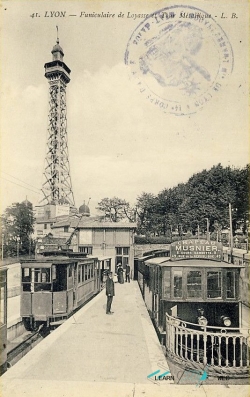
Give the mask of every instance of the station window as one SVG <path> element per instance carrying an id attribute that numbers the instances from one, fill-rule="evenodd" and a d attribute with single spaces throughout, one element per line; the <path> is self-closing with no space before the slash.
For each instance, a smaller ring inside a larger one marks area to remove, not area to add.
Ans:
<path id="1" fill-rule="evenodd" d="M 84 278 L 85 267 L 83 264 L 81 268 L 82 270 L 82 283 L 84 281 L 85 277 Z"/>
<path id="2" fill-rule="evenodd" d="M 207 297 L 210 298 L 221 298 L 222 296 L 222 276 L 220 271 L 211 271 L 207 272 Z"/>
<path id="3" fill-rule="evenodd" d="M 173 282 L 174 286 L 174 297 L 179 298 L 183 297 L 182 296 L 182 270 L 174 270 L 174 278 Z"/>
<path id="4" fill-rule="evenodd" d="M 91 255 L 92 255 L 93 249 L 93 247 L 91 246 L 81 246 L 83 247 L 79 247 L 79 252 L 85 253 Z"/>
<path id="5" fill-rule="evenodd" d="M 64 226 L 64 232 L 69 232 L 69 226 Z"/>
<path id="6" fill-rule="evenodd" d="M 88 269 L 87 265 L 84 266 L 85 270 L 85 282 L 87 279 L 88 274 L 87 273 Z"/>
<path id="7" fill-rule="evenodd" d="M 201 276 L 201 271 L 188 271 L 187 274 L 187 297 L 190 298 L 197 298 L 202 297 L 202 293 Z"/>
<path id="8" fill-rule="evenodd" d="M 227 271 L 227 285 L 226 298 L 235 298 L 235 272 L 231 271 Z"/>
<path id="9" fill-rule="evenodd" d="M 116 247 L 116 266 L 119 263 L 121 263 L 123 266 L 124 269 L 126 266 L 129 262 L 129 247 Z"/>

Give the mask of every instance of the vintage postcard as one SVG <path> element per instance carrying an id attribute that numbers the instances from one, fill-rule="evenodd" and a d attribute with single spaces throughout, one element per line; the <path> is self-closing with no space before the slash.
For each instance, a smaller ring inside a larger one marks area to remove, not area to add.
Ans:
<path id="1" fill-rule="evenodd" d="M 136 226 L 137 199 L 144 193 L 154 197 L 162 191 L 186 182 L 193 175 L 218 165 L 240 170 L 249 164 L 249 6 L 247 0 L 232 1 L 200 0 L 151 1 L 133 0 L 59 0 L 45 1 L 2 0 L 0 4 L 1 26 L 1 188 L 1 214 L 14 203 L 31 203 L 39 212 L 44 205 L 59 205 L 52 221 L 43 226 L 52 237 L 55 217 L 61 217 L 62 234 L 78 230 L 82 254 L 99 255 L 91 246 L 92 239 L 82 218 L 85 211 L 101 250 L 109 255 L 113 243 L 116 256 L 109 270 L 118 273 L 120 260 L 124 269 L 130 264 L 133 279 L 135 274 L 133 236 Z M 185 360 L 193 362 L 193 378 L 186 375 L 186 382 L 179 382 L 178 371 L 174 373 L 165 356 L 165 350 L 174 348 L 170 333 L 158 342 L 136 281 L 132 279 L 126 293 L 115 282 L 114 315 L 105 317 L 106 294 L 104 290 L 90 302 L 90 310 L 77 313 L 53 332 L 0 378 L 2 396 L 136 396 L 216 396 L 221 394 L 247 396 L 249 391 L 245 373 L 249 368 L 249 335 L 226 337 L 202 336 L 194 347 L 195 336 L 179 329 L 179 324 L 171 324 L 186 335 L 183 339 L 173 339 L 186 350 L 177 360 L 181 366 Z M 128 219 L 113 231 L 110 212 L 101 238 L 102 223 L 94 224 L 103 199 L 117 197 L 124 200 Z M 56 262 L 42 270 L 28 264 L 21 277 L 28 277 L 22 286 L 24 292 L 34 292 L 27 281 L 33 272 L 58 293 L 63 293 L 63 288 L 50 284 L 46 277 L 56 277 Z M 227 297 L 218 311 L 226 309 L 226 299 L 231 299 L 231 310 L 236 310 L 232 303 L 236 295 L 232 286 L 238 280 L 231 269 L 220 268 L 219 283 L 227 280 Z M 93 277 L 98 265 L 89 263 L 86 272 L 75 267 L 67 269 L 67 277 L 80 281 Z M 209 342 L 213 350 L 201 373 L 196 362 L 200 346 Z M 81 213 L 80 221 L 74 213 L 70 224 L 64 223 L 64 204 L 74 207 Z M 209 365 L 227 368 L 219 372 L 215 382 L 209 382 Z M 219 353 L 217 365 L 214 355 L 224 342 L 217 338 L 225 338 L 225 358 Z M 36 227 L 36 242 L 47 234 Z M 37 303 L 40 319 L 49 322 L 42 313 L 41 305 Z M 211 286 L 218 307 L 221 297 Z M 19 235 L 14 248 L 19 253 L 21 244 Z M 72 305 L 75 306 L 75 291 L 72 286 Z M 204 307 L 199 307 L 200 319 L 204 317 Z M 121 241 L 128 235 L 130 240 L 124 246 Z M 41 287 L 42 298 L 50 291 Z M 6 242 L 2 236 L 2 259 Z M 9 308 L 19 310 L 20 301 Z M 205 273 L 213 279 L 215 270 Z M 211 250 L 217 250 L 218 237 Z M 208 217 L 205 226 L 209 235 Z M 115 315 L 122 308 L 124 315 Z M 238 363 L 235 350 L 241 355 Z M 207 279 L 202 272 L 202 284 Z M 77 237 L 72 234 L 69 244 Z M 28 254 L 33 250 L 30 242 Z"/>

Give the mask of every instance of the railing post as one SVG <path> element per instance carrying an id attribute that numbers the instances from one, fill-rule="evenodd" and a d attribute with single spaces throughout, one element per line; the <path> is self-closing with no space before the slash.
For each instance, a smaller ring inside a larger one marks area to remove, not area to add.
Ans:
<path id="1" fill-rule="evenodd" d="M 211 345 L 212 343 L 211 352 L 211 365 L 214 365 L 214 344 L 215 338 L 213 334 L 211 337 Z"/>
<path id="2" fill-rule="evenodd" d="M 183 351 L 182 344 L 183 334 L 183 330 L 181 327 L 180 332 L 180 356 L 183 357 Z"/>
<path id="3" fill-rule="evenodd" d="M 203 362 L 205 366 L 207 363 L 207 339 L 206 328 L 205 326 L 203 338 L 204 342 L 204 353 Z"/>
<path id="4" fill-rule="evenodd" d="M 246 363 L 249 368 L 249 350 L 250 336 L 249 336 L 247 337 L 246 338 L 246 347 L 247 361 Z"/>
<path id="5" fill-rule="evenodd" d="M 242 344 L 243 341 L 241 336 L 240 338 L 240 367 L 244 366 L 243 365 L 243 351 L 242 346 L 243 342 Z"/>
<path id="6" fill-rule="evenodd" d="M 176 328 L 174 325 L 175 331 L 175 354 L 179 355 L 178 354 L 178 346 L 179 332 L 178 325 Z"/>
<path id="7" fill-rule="evenodd" d="M 197 356 L 196 361 L 199 362 L 199 340 L 200 336 L 201 335 L 197 334 Z"/>
<path id="8" fill-rule="evenodd" d="M 191 359 L 193 362 L 193 336 L 194 336 L 192 332 L 191 334 Z"/>
<path id="9" fill-rule="evenodd" d="M 229 366 L 228 353 L 228 344 L 229 340 L 228 336 L 225 336 L 226 342 L 226 366 L 228 367 Z"/>
<path id="10" fill-rule="evenodd" d="M 233 340 L 233 367 L 236 367 L 236 350 L 235 352 L 236 348 L 236 338 L 234 335 Z"/>
<path id="11" fill-rule="evenodd" d="M 221 336 L 218 336 L 218 343 L 219 341 L 218 349 L 217 354 L 218 352 L 218 365 L 221 366 Z"/>
<path id="12" fill-rule="evenodd" d="M 185 358 L 187 359 L 188 358 L 187 353 L 187 345 L 188 335 L 186 329 L 185 331 Z"/>

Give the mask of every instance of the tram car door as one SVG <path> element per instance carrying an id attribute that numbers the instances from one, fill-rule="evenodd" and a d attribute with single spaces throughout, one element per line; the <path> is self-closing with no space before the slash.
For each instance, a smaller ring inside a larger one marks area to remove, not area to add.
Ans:
<path id="1" fill-rule="evenodd" d="M 53 315 L 63 314 L 67 312 L 67 278 L 68 268 L 67 264 L 53 264 L 52 267 L 53 292 Z M 68 311 L 71 311 L 73 307 L 73 293 L 68 293 Z"/>

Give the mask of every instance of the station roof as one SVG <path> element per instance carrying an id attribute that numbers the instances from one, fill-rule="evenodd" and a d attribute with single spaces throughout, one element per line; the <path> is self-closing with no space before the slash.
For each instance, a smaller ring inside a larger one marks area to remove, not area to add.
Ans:
<path id="1" fill-rule="evenodd" d="M 56 222 L 52 227 L 52 229 L 57 228 L 64 226 L 69 226 L 73 228 L 78 227 L 76 228 L 83 229 L 101 228 L 104 229 L 110 228 L 117 229 L 133 229 L 137 227 L 136 223 L 128 222 L 108 222 L 100 221 L 100 217 L 85 217 L 80 220 L 74 217 L 74 218 L 69 219 L 60 221 L 61 222 Z"/>

